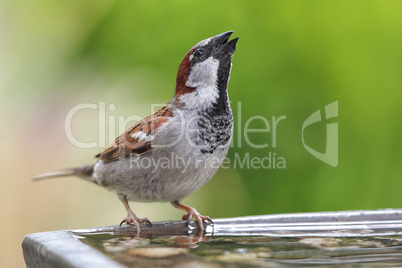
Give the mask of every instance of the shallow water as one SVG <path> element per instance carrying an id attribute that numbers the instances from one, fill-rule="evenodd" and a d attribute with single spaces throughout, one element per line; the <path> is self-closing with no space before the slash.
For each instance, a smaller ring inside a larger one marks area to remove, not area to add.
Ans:
<path id="1" fill-rule="evenodd" d="M 200 237 L 188 235 L 158 236 L 136 238 L 129 235 L 118 235 L 108 232 L 94 232 L 92 233 L 77 233 L 77 237 L 85 243 L 90 245 L 116 261 L 129 267 L 181 267 L 195 266 L 200 267 L 267 267 L 290 266 L 321 267 L 333 266 L 352 267 L 402 267 L 402 235 L 386 236 L 358 237 L 283 237 L 261 236 L 208 236 Z"/>
<path id="2" fill-rule="evenodd" d="M 204 225 L 205 230 L 204 236 L 199 236 L 197 225 L 192 221 L 188 227 L 185 222 L 155 222 L 152 227 L 146 225 L 142 226 L 141 237 L 137 239 L 135 227 L 129 226 L 116 226 L 79 230 L 73 232 L 79 239 L 102 252 L 109 257 L 129 267 L 182 267 L 259 267 L 330 267 L 402 267 L 402 210 L 387 209 L 371 211 L 352 211 L 305 213 L 267 215 L 220 219 L 214 219 L 214 225 Z"/>

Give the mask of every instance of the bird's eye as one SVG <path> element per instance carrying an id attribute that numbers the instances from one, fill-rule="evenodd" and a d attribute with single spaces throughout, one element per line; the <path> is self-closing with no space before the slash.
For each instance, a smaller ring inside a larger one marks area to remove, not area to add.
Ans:
<path id="1" fill-rule="evenodd" d="M 197 50 L 194 52 L 194 56 L 198 58 L 199 58 L 204 55 L 204 51 L 202 50 Z"/>

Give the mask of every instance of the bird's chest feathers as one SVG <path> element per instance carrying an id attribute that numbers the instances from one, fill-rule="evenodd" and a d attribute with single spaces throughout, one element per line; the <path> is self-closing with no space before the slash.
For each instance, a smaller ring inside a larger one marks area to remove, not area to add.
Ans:
<path id="1" fill-rule="evenodd" d="M 218 114 L 214 114 L 215 110 L 212 108 L 207 110 L 195 111 L 186 111 L 182 113 L 184 124 L 182 124 L 184 133 L 181 138 L 180 145 L 191 151 L 196 155 L 209 158 L 210 157 L 227 151 L 231 140 L 233 129 L 233 117 L 229 106 L 228 106 Z"/>
<path id="2" fill-rule="evenodd" d="M 205 112 L 201 113 L 196 123 L 196 126 L 198 129 L 197 135 L 194 135 L 194 141 L 201 153 L 206 155 L 213 154 L 217 150 L 227 149 L 229 145 L 232 136 L 233 128 L 233 120 L 231 112 L 226 113 L 221 115 L 215 115 L 211 113 Z"/>

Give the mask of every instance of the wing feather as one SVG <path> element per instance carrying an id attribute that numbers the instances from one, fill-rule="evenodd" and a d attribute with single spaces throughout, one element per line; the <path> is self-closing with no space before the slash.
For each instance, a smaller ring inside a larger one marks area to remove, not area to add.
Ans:
<path id="1" fill-rule="evenodd" d="M 115 139 L 115 141 L 111 144 L 101 153 L 96 156 L 101 160 L 105 162 L 111 162 L 116 161 L 123 158 L 128 157 L 133 153 L 137 154 L 141 154 L 146 152 L 152 150 L 152 143 L 154 135 L 158 130 L 158 128 L 166 122 L 172 115 L 170 103 L 169 103 L 153 114 L 147 117 L 140 121 L 124 133 Z"/>

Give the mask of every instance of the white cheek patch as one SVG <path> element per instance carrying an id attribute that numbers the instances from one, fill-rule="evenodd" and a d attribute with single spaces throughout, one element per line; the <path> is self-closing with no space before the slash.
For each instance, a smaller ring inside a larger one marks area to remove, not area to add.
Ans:
<path id="1" fill-rule="evenodd" d="M 214 57 L 210 57 L 202 62 L 194 64 L 191 69 L 186 84 L 187 87 L 196 88 L 195 92 L 188 93 L 180 96 L 180 101 L 185 104 L 186 109 L 203 108 L 207 108 L 211 106 L 215 103 L 219 97 L 219 93 L 217 87 L 217 76 L 219 64 L 219 61 L 213 58 Z"/>
<path id="2" fill-rule="evenodd" d="M 185 104 L 186 109 L 203 108 L 208 108 L 214 104 L 219 97 L 219 92 L 217 86 L 217 76 L 219 64 L 219 61 L 211 57 L 204 61 L 196 64 L 191 68 L 190 74 L 186 83 L 186 86 L 196 88 L 195 92 L 188 93 L 180 96 L 180 101 Z"/>
<path id="3" fill-rule="evenodd" d="M 199 86 L 211 86 L 216 84 L 217 80 L 217 73 L 219 65 L 219 61 L 211 56 L 207 59 L 201 62 L 197 63 L 194 64 L 191 68 L 190 73 L 187 79 L 186 86 L 189 87 L 195 88 Z"/>

